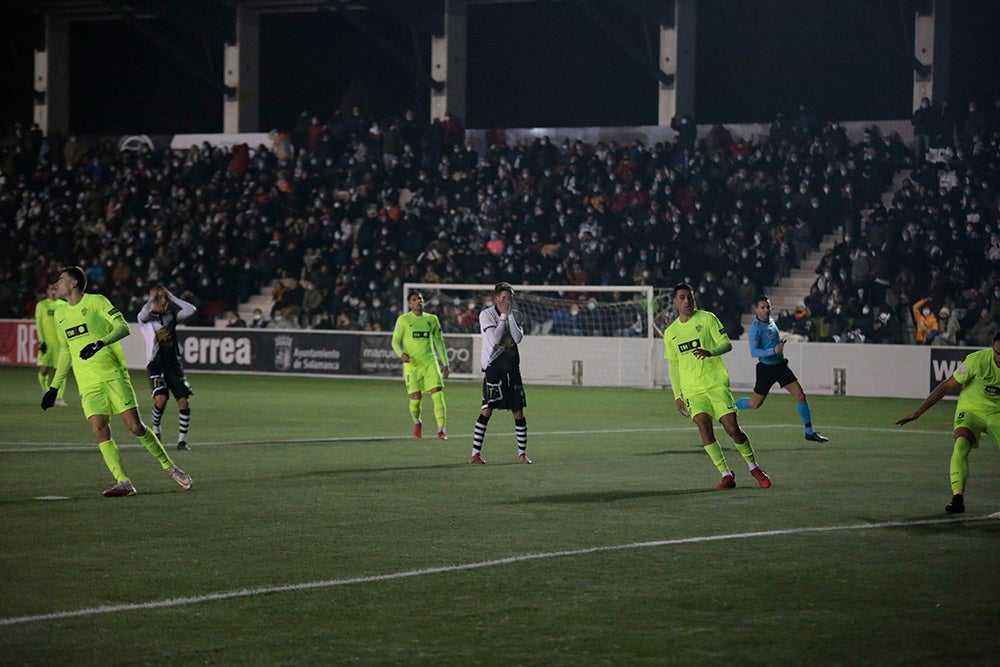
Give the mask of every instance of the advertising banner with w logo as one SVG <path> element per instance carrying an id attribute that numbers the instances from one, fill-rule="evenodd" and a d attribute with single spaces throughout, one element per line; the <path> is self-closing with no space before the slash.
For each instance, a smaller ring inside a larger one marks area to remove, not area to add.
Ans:
<path id="1" fill-rule="evenodd" d="M 930 364 L 929 391 L 951 375 L 966 356 L 975 350 L 967 348 L 946 348 L 930 347 Z M 958 395 L 959 391 L 950 392 L 950 395 Z"/>

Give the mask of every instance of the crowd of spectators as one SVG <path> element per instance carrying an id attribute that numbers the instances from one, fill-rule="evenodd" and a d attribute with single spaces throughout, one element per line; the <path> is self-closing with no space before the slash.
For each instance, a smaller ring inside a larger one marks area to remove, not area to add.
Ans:
<path id="1" fill-rule="evenodd" d="M 845 229 L 843 241 L 824 255 L 817 270 L 818 276 L 804 304 L 807 317 L 784 314 L 784 325 L 792 332 L 806 335 L 812 340 L 978 346 L 989 345 L 1000 322 L 1000 98 L 989 116 L 981 113 L 973 102 L 963 124 L 956 123 L 944 103 L 933 107 L 928 99 L 914 112 L 915 135 L 928 135 L 914 144 L 913 170 L 893 194 L 889 207 L 878 203 L 861 211 Z"/>
<path id="2" fill-rule="evenodd" d="M 779 113 L 766 135 L 751 140 L 734 137 L 720 124 L 699 141 L 687 127 L 694 119 L 677 119 L 678 141 L 658 144 L 564 141 L 557 145 L 544 136 L 529 143 L 494 143 L 481 154 L 464 141 L 462 124 L 450 115 L 423 126 L 412 113 L 380 123 L 364 117 L 360 109 L 324 121 L 304 113 L 289 132 L 271 132 L 271 145 L 120 150 L 112 141 L 81 142 L 20 130 L 0 156 L 0 217 L 9 235 L 0 263 L 3 317 L 24 317 L 61 264 L 81 264 L 92 286 L 133 317 L 153 284 L 162 283 L 199 307 L 198 324 L 210 325 L 265 286 L 274 286 L 274 307 L 254 325 L 390 330 L 401 309 L 403 282 L 583 284 L 668 286 L 684 279 L 695 285 L 702 306 L 717 313 L 735 339 L 741 332 L 740 318 L 757 292 L 778 282 L 833 229 L 845 229 L 844 242 L 823 258 L 824 282 L 805 300 L 810 323 L 847 311 L 849 330 L 810 331 L 809 338 L 839 337 L 888 311 L 901 320 L 910 301 L 926 292 L 936 305 L 971 311 L 967 296 L 981 292 L 995 261 L 971 256 L 997 244 L 996 136 L 967 150 L 960 145 L 944 167 L 924 161 L 887 211 L 878 204 L 897 170 L 910 164 L 910 151 L 897 136 L 883 137 L 875 126 L 854 144 L 837 122 L 822 122 L 803 106 L 787 119 Z M 442 324 L 450 331 L 463 330 L 464 304 L 452 304 Z M 931 288 L 934 268 L 949 283 Z M 937 188 L 957 168 L 957 184 Z M 897 285 L 910 270 L 913 285 Z"/>

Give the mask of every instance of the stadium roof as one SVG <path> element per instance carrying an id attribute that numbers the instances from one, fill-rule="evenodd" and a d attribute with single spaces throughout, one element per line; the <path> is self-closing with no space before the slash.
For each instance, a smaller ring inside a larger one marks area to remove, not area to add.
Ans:
<path id="1" fill-rule="evenodd" d="M 63 16 L 76 20 L 114 20 L 124 11 L 145 18 L 151 18 L 165 14 L 182 13 L 190 17 L 194 13 L 241 8 L 251 9 L 266 14 L 301 13 L 327 11 L 338 5 L 359 11 L 378 11 L 403 16 L 421 15 L 425 17 L 441 14 L 445 0 L 120 0 L 7 0 L 8 8 L 22 11 Z M 537 0 L 465 0 L 469 4 L 500 4 L 533 2 Z"/>

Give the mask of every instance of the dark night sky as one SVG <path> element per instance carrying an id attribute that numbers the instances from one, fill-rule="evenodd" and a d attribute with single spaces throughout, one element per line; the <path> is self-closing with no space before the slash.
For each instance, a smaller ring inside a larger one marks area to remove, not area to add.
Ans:
<path id="1" fill-rule="evenodd" d="M 906 118 L 911 112 L 912 7 L 915 0 L 700 0 L 698 7 L 696 117 L 699 122 L 769 121 L 775 112 L 806 103 L 826 117 L 844 120 Z M 468 127 L 511 127 L 648 125 L 656 122 L 656 85 L 650 74 L 571 2 L 538 2 L 471 6 L 469 12 Z M 394 115 L 411 106 L 421 115 L 427 113 L 429 94 L 415 75 L 336 14 L 263 15 L 261 39 L 261 130 L 290 125 L 303 108 L 327 118 L 333 109 L 357 103 L 377 117 Z M 120 22 L 73 22 L 70 27 L 72 130 L 76 134 L 221 132 L 220 95 L 198 75 L 166 55 L 132 27 Z M 1000 5 L 996 0 L 954 0 L 954 18 L 951 100 L 962 106 L 971 94 L 981 94 L 988 105 L 1000 91 Z M 38 15 L 7 11 L 0 26 L 0 133 L 7 134 L 15 121 L 31 121 L 32 49 L 41 46 L 42 22 Z M 221 80 L 222 45 L 199 33 L 156 22 L 149 27 L 179 46 L 202 71 Z M 655 55 L 658 43 L 657 26 L 621 3 L 595 3 L 611 26 L 644 55 Z M 430 59 L 430 38 L 399 22 L 369 16 L 381 36 L 396 46 L 402 57 L 426 70 Z"/>

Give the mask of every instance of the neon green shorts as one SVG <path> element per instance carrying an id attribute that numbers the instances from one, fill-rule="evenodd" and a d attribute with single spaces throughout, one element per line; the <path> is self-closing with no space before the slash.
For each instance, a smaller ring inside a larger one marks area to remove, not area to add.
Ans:
<path id="1" fill-rule="evenodd" d="M 125 375 L 81 390 L 81 403 L 86 419 L 94 415 L 117 415 L 137 407 L 136 395 L 129 378 Z"/>
<path id="2" fill-rule="evenodd" d="M 685 403 L 689 414 L 692 419 L 698 414 L 707 413 L 712 417 L 713 421 L 717 421 L 727 414 L 736 412 L 735 400 L 728 386 L 713 389 L 704 393 L 694 395 L 690 397 L 685 397 Z"/>
<path id="3" fill-rule="evenodd" d="M 953 423 L 954 429 L 963 428 L 970 429 L 977 440 L 972 443 L 973 447 L 978 447 L 980 436 L 983 432 L 988 433 L 1000 446 L 1000 413 L 994 412 L 984 412 L 958 406 L 955 412 Z"/>
<path id="4" fill-rule="evenodd" d="M 412 361 L 408 363 L 404 363 L 404 376 L 407 394 L 426 392 L 444 386 L 444 381 L 441 371 L 437 363 L 425 363 L 418 365 Z"/>

